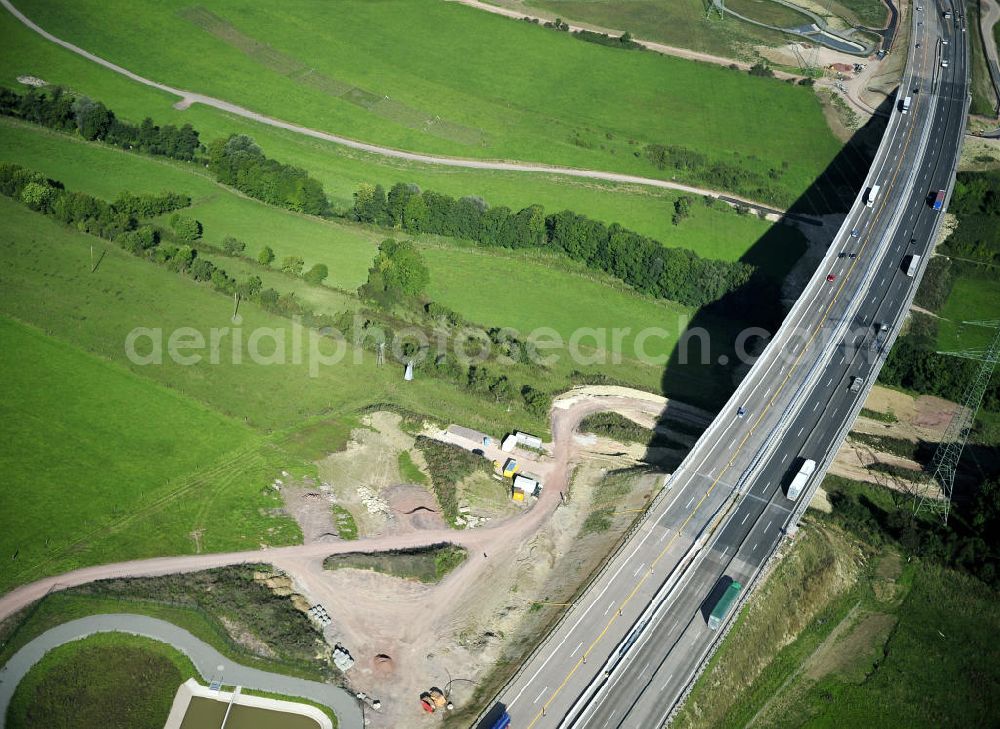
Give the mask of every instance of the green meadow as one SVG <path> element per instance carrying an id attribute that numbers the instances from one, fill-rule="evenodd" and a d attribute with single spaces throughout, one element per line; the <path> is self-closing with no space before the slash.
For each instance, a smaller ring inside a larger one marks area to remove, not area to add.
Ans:
<path id="1" fill-rule="evenodd" d="M 978 275 L 960 275 L 955 278 L 951 292 L 938 314 L 941 318 L 938 329 L 938 347 L 946 351 L 982 348 L 987 346 L 995 334 L 995 329 L 961 323 L 967 321 L 997 320 L 1000 316 L 1000 281 L 985 274 Z"/>
<path id="2" fill-rule="evenodd" d="M 565 387 L 567 375 L 574 370 L 597 372 L 656 391 L 662 387 L 676 392 L 677 383 L 662 383 L 662 361 L 669 355 L 694 311 L 671 302 L 655 301 L 631 291 L 609 276 L 599 275 L 561 257 L 481 248 L 426 236 L 421 241 L 431 272 L 430 298 L 460 313 L 467 320 L 481 325 L 511 327 L 525 333 L 540 327 L 552 327 L 567 342 L 574 331 L 583 327 L 602 329 L 608 338 L 581 340 L 582 351 L 609 349 L 613 328 L 630 330 L 621 339 L 625 355 L 617 363 L 607 355 L 580 366 L 563 356 L 551 372 L 531 375 L 552 388 Z M 329 285 L 353 292 L 364 280 L 378 241 L 393 234 L 389 231 L 309 217 L 277 209 L 243 197 L 212 182 L 195 166 L 132 154 L 0 118 L 0 135 L 10 160 L 37 169 L 73 188 L 112 199 L 122 191 L 153 192 L 167 189 L 191 194 L 194 204 L 186 211 L 205 223 L 205 241 L 218 246 L 227 234 L 245 239 L 250 254 L 269 244 L 275 249 L 279 262 L 284 255 L 301 255 L 309 266 L 317 261 L 329 265 Z M 295 295 L 321 313 L 335 314 L 359 307 L 356 297 L 325 287 L 310 286 L 297 279 L 243 260 L 208 253 L 208 257 L 235 275 L 262 275 L 266 285 Z M 696 388 L 703 405 L 725 395 L 726 376 L 689 366 L 671 369 L 672 377 L 714 382 L 709 388 Z M 794 229 L 779 225 L 777 245 L 788 252 L 784 255 L 769 242 L 774 266 L 798 256 L 801 250 Z M 667 333 L 648 338 L 642 349 L 655 359 L 645 365 L 636 358 L 635 334 L 647 327 L 662 327 Z M 747 219 L 734 213 L 719 212 L 697 203 L 693 215 L 711 215 L 736 222 Z M 713 328 L 716 333 L 736 331 L 737 323 L 718 320 Z M 728 338 L 718 337 L 713 345 L 718 349 Z M 724 347 L 712 355 L 730 354 Z"/>
<path id="3" fill-rule="evenodd" d="M 539 202 L 548 210 L 572 209 L 607 222 L 618 222 L 672 246 L 689 247 L 711 257 L 741 257 L 771 226 L 755 218 L 695 207 L 691 218 L 678 227 L 671 224 L 673 205 L 679 194 L 656 188 L 573 179 L 561 176 L 461 169 L 414 163 L 354 151 L 341 146 L 253 122 L 197 104 L 183 112 L 172 107 L 177 98 L 129 80 L 42 39 L 6 13 L 0 13 L 0 33 L 6 41 L 0 45 L 0 82 L 16 88 L 15 78 L 22 74 L 33 74 L 105 102 L 122 117 L 137 122 L 149 114 L 159 123 L 192 123 L 206 141 L 236 132 L 253 136 L 269 156 L 302 167 L 322 181 L 336 208 L 350 207 L 353 193 L 362 182 L 382 183 L 387 189 L 398 180 L 456 196 L 477 195 L 494 205 L 506 205 L 515 209 Z"/>
<path id="4" fill-rule="evenodd" d="M 193 198 L 191 213 L 205 225 L 205 241 L 220 247 L 223 237 L 234 236 L 246 242 L 248 253 L 254 255 L 266 244 L 274 249 L 279 261 L 286 255 L 301 255 L 308 266 L 319 261 L 328 265 L 330 285 L 353 290 L 363 282 L 379 241 L 393 234 L 388 231 L 302 215 L 266 205 L 215 183 L 207 172 L 196 165 L 130 153 L 7 118 L 0 118 L 0 159 L 36 169 L 72 188 L 111 200 L 123 190 L 154 193 L 166 190 L 186 193 Z M 765 235 L 779 247 L 770 258 L 779 267 L 790 250 L 796 259 L 801 252 L 800 233 L 786 225 L 773 226 L 753 216 L 743 216 L 728 208 L 709 207 L 696 200 L 691 215 L 678 226 L 670 225 L 669 245 L 690 248 L 705 257 L 734 261 L 749 255 L 757 259 L 754 245 Z"/>
<path id="5" fill-rule="evenodd" d="M 6 507 L 0 510 L 0 586 L 6 587 L 36 573 L 48 571 L 53 562 L 66 569 L 91 561 L 104 552 L 100 540 L 138 537 L 137 532 L 120 529 L 125 518 L 154 511 L 157 505 L 181 491 L 222 462 L 234 461 L 241 468 L 261 439 L 247 426 L 212 410 L 181 393 L 166 388 L 18 322 L 0 316 L 0 368 L 6 387 L 1 407 L 5 444 L 0 459 L 5 474 L 3 500 Z M 143 523 L 152 530 L 141 538 L 162 546 L 171 528 L 166 523 Z M 240 517 L 259 506 L 257 494 L 243 490 L 242 499 L 251 501 L 251 509 L 237 507 L 234 520 L 225 529 L 246 527 Z M 198 484 L 198 495 L 206 501 L 217 497 L 218 480 Z M 185 534 L 170 534 L 183 543 Z"/>
<path id="6" fill-rule="evenodd" d="M 657 175 L 640 150 L 648 143 L 675 144 L 706 153 L 713 160 L 737 163 L 761 173 L 788 166 L 777 182 L 790 202 L 810 184 L 840 149 L 822 116 L 819 102 L 810 89 L 651 53 L 625 52 L 582 42 L 562 34 L 446 2 L 369 2 L 353 0 L 318 6 L 299 0 L 272 7 L 235 0 L 215 4 L 211 11 L 182 2 L 104 3 L 87 0 L 69 6 L 49 0 L 22 2 L 22 11 L 52 33 L 156 81 L 222 98 L 275 117 L 398 148 L 451 155 L 525 160 Z"/>

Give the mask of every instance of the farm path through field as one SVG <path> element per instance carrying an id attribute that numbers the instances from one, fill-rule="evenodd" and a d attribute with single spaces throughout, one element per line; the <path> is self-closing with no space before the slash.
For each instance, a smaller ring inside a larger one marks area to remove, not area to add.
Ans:
<path id="1" fill-rule="evenodd" d="M 450 635 L 481 606 L 485 593 L 515 565 L 520 548 L 537 537 L 551 522 L 566 493 L 575 464 L 590 451 L 586 444 L 573 437 L 584 417 L 597 412 L 612 410 L 640 422 L 655 420 L 663 413 L 668 400 L 654 394 L 618 387 L 577 387 L 555 400 L 552 411 L 552 443 L 549 450 L 551 468 L 539 499 L 529 510 L 489 526 L 469 530 L 431 529 L 385 535 L 351 541 L 339 540 L 240 552 L 162 557 L 86 567 L 24 585 L 0 597 L 0 622 L 54 591 L 103 579 L 159 576 L 243 564 L 269 564 L 291 578 L 295 589 L 312 604 L 322 604 L 335 622 L 325 630 L 327 642 L 348 645 L 362 669 L 355 690 L 376 691 L 385 699 L 416 695 L 426 687 L 430 658 L 441 649 L 441 636 Z M 468 551 L 467 559 L 439 583 L 427 585 L 370 572 L 326 570 L 323 563 L 330 554 L 371 553 L 430 546 L 443 543 L 458 544 Z M 401 725 L 408 702 L 388 700 L 372 726 L 378 729 Z M 704 423 L 711 415 L 675 402 L 671 409 L 675 417 Z M 373 657 L 391 656 L 391 677 L 368 676 Z M 448 666 L 459 666 L 459 651 L 451 652 Z"/>
<path id="2" fill-rule="evenodd" d="M 735 59 L 691 50 L 633 37 L 632 40 L 648 49 L 661 54 L 728 67 L 735 65 L 743 70 L 749 70 L 752 65 Z M 448 0 L 488 12 L 519 20 L 527 18 L 541 22 L 550 22 L 553 18 L 495 5 L 479 0 Z M 580 24 L 567 23 L 569 33 L 584 30 L 599 32 L 614 36 L 621 36 L 624 31 L 605 28 L 591 24 Z M 775 70 L 775 77 L 782 79 L 801 79 L 803 76 Z"/>
<path id="3" fill-rule="evenodd" d="M 402 549 L 424 547 L 446 542 L 465 547 L 471 555 L 466 563 L 447 578 L 450 591 L 459 594 L 463 585 L 477 579 L 485 561 L 478 556 L 485 553 L 500 559 L 536 532 L 561 503 L 561 494 L 566 491 L 574 459 L 580 449 L 574 442 L 573 435 L 582 419 L 592 413 L 608 410 L 657 416 L 664 410 L 666 399 L 649 394 L 618 387 L 607 393 L 580 388 L 569 392 L 570 400 L 553 408 L 552 429 L 552 469 L 545 488 L 535 505 L 526 512 L 486 527 L 468 530 L 434 529 L 348 541 L 321 542 L 251 551 L 159 557 L 86 567 L 36 581 L 17 588 L 0 597 L 0 622 L 51 592 L 103 579 L 154 576 L 195 571 L 240 564 L 269 563 L 284 571 L 309 590 L 312 599 L 323 597 L 323 561 L 328 555 L 349 553 L 373 553 Z M 428 609 L 412 619 L 427 624 L 439 617 L 438 610 Z M 331 595 L 332 602 L 341 602 Z"/>
<path id="4" fill-rule="evenodd" d="M 731 205 L 739 203 L 768 211 L 774 210 L 773 206 L 765 206 L 755 201 L 731 194 L 659 179 L 604 171 L 519 162 L 482 160 L 428 155 L 376 145 L 302 126 L 256 112 L 224 100 L 176 88 L 148 79 L 53 35 L 38 25 L 16 8 L 10 0 L 0 0 L 0 4 L 25 26 L 55 44 L 134 81 L 179 97 L 177 108 L 184 109 L 196 102 L 256 122 L 376 155 L 426 164 L 462 168 L 558 175 L 599 180 L 621 184 L 642 185 L 719 198 Z"/>

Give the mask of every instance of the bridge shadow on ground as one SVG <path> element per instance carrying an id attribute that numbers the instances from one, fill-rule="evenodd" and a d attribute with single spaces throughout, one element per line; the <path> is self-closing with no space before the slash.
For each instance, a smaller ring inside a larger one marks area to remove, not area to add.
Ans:
<path id="1" fill-rule="evenodd" d="M 855 133 L 828 166 L 789 208 L 787 218 L 771 227 L 740 259 L 757 268 L 748 284 L 696 312 L 683 331 L 661 374 L 661 392 L 669 401 L 659 417 L 654 438 L 670 437 L 672 433 L 698 434 L 722 408 L 784 318 L 831 242 L 841 221 L 838 216 L 846 215 L 863 185 L 886 127 L 886 117 L 877 115 Z M 644 460 L 651 465 L 670 472 L 678 463 L 662 460 L 662 448 L 652 441 L 647 448 Z M 805 255 L 805 261 L 798 267 L 810 269 L 795 282 L 788 275 Z M 888 115 L 895 101 L 888 99 L 878 109 Z M 801 229 L 810 228 L 811 246 Z"/>
<path id="2" fill-rule="evenodd" d="M 625 468 L 608 474 L 648 471 L 673 472 L 748 371 L 750 364 L 740 360 L 738 348 L 758 355 L 772 332 L 776 331 L 787 312 L 782 302 L 784 280 L 807 250 L 806 237 L 794 226 L 810 222 L 786 223 L 773 225 L 740 259 L 758 269 L 748 284 L 720 300 L 699 310 L 683 327 L 684 331 L 668 358 L 661 375 L 661 392 L 669 400 L 657 419 L 651 440 L 645 444 L 642 460 L 647 466 Z M 884 117 L 878 116 L 855 133 L 809 188 L 787 210 L 796 220 L 813 219 L 812 226 L 822 230 L 822 223 L 815 216 L 846 214 L 864 182 L 886 124 Z M 505 707 L 498 702 L 475 726 L 480 729 L 504 726 Z M 613 367 L 608 375 L 589 378 L 591 384 L 629 384 L 627 380 L 616 378 Z M 720 583 L 706 604 L 705 619 L 729 583 Z M 879 111 L 890 112 L 892 102 L 887 100 Z M 825 229 L 831 242 L 836 227 Z M 811 255 L 824 253 L 829 241 Z M 650 325 L 669 327 L 669 323 L 654 322 Z M 505 669 L 513 671 L 516 664 L 512 663 Z"/>

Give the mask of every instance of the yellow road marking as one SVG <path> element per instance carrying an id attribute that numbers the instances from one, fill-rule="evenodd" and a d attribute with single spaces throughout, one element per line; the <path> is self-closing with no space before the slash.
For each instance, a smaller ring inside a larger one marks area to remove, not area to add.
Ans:
<path id="1" fill-rule="evenodd" d="M 752 434 L 770 409 L 799 364 L 800 359 L 822 329 L 828 315 L 837 302 L 846 285 L 847 278 L 851 275 L 861 259 L 861 254 L 870 242 L 871 232 L 875 226 L 869 226 L 860 246 L 858 255 L 850 265 L 848 270 L 842 277 L 841 283 L 806 343 L 801 349 L 778 388 L 740 443 L 729 460 L 665 546 L 652 562 L 650 571 L 645 572 L 632 590 L 619 606 L 604 628 L 574 665 L 560 684 L 552 693 L 526 728 L 532 729 L 545 712 L 548 707 L 570 680 L 589 654 L 603 638 L 617 619 L 622 616 L 623 611 L 651 574 L 656 564 L 671 547 L 728 470 Z M 876 219 L 882 214 L 889 198 L 889 190 L 893 188 L 902 167 L 898 165 L 882 198 L 878 212 L 874 217 Z M 909 126 L 899 158 L 904 157 L 911 141 L 914 125 Z M 921 52 L 922 63 L 925 57 Z"/>

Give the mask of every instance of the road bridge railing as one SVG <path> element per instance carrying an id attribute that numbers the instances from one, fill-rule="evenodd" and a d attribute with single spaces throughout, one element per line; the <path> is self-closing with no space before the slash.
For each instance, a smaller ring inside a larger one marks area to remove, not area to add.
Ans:
<path id="1" fill-rule="evenodd" d="M 830 466 L 865 403 L 867 397 L 875 383 L 876 378 L 900 332 L 903 320 L 908 316 L 922 276 L 928 264 L 930 256 L 923 256 L 903 303 L 899 309 L 883 346 L 875 350 L 876 354 L 871 369 L 871 376 L 867 377 L 863 389 L 852 405 L 847 418 L 818 461 L 817 473 L 821 476 Z M 698 671 L 690 678 L 684 690 L 677 698 L 663 724 L 665 728 L 682 706 L 713 655 L 735 623 L 735 617 L 751 598 L 764 577 L 770 571 L 785 539 L 779 539 L 770 549 L 768 555 L 745 586 L 736 605 L 700 659 Z M 785 522 L 784 531 L 785 535 L 792 535 L 820 484 L 821 478 L 815 476 Z M 943 223 L 943 217 L 939 216 L 934 223 L 930 239 L 931 250 Z M 952 169 L 951 179 L 946 187 L 946 207 L 954 190 L 954 169 Z M 967 118 L 971 101 L 971 94 L 967 94 L 963 105 L 962 118 Z M 940 76 L 939 58 L 935 60 L 935 77 Z M 961 52 L 967 57 L 969 48 L 963 43 Z M 966 87 L 969 87 L 968 64 L 966 60 Z M 924 137 L 929 133 L 930 123 L 925 128 Z"/>

